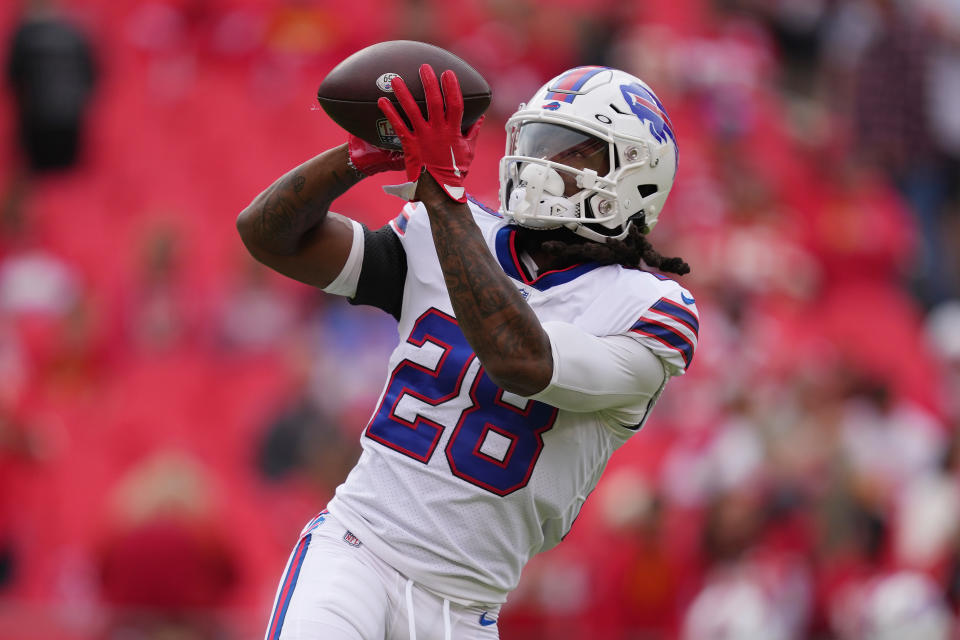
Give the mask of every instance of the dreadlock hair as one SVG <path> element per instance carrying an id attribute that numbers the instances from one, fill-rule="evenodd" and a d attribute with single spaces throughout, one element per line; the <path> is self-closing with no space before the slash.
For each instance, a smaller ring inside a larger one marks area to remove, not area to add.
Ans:
<path id="1" fill-rule="evenodd" d="M 641 213 L 630 227 L 627 237 L 622 240 L 609 239 L 604 243 L 590 241 L 566 229 L 543 231 L 528 234 L 526 249 L 540 249 L 564 265 L 585 261 L 596 262 L 602 265 L 618 264 L 626 268 L 639 269 L 646 265 L 662 272 L 684 275 L 690 272 L 690 266 L 680 257 L 665 257 L 655 250 L 641 229 L 647 230 Z"/>

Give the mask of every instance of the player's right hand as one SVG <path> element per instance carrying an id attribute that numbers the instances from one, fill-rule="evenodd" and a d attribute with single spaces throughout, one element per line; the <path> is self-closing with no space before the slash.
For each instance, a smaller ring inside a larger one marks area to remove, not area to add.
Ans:
<path id="1" fill-rule="evenodd" d="M 439 82 L 430 64 L 422 64 L 419 71 L 420 79 L 424 89 L 427 111 L 426 120 L 402 77 L 392 79 L 392 87 L 401 107 L 412 125 L 408 128 L 391 101 L 381 96 L 377 104 L 390 123 L 403 146 L 408 181 L 414 182 L 418 180 L 422 170 L 429 172 L 447 195 L 455 201 L 466 202 L 464 181 L 474 158 L 477 136 L 484 117 L 479 118 L 465 134 L 461 130 L 464 107 L 463 96 L 456 76 L 452 70 L 443 71 Z"/>
<path id="2" fill-rule="evenodd" d="M 354 169 L 361 174 L 368 177 L 381 172 L 401 170 L 405 170 L 405 160 L 402 152 L 380 148 L 350 133 L 348 137 L 348 150 L 349 160 Z"/>

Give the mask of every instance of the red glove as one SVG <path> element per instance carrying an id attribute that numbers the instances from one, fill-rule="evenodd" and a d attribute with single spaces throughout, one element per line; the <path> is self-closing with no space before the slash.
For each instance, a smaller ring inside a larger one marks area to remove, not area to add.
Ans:
<path id="1" fill-rule="evenodd" d="M 402 170 L 406 167 L 402 152 L 380 148 L 356 136 L 350 134 L 348 138 L 348 155 L 351 166 L 360 173 L 368 177 L 381 172 L 395 170 Z"/>
<path id="2" fill-rule="evenodd" d="M 427 121 L 423 117 L 421 111 L 402 79 L 398 77 L 392 80 L 392 86 L 402 108 L 412 125 L 412 130 L 408 128 L 388 98 L 382 97 L 377 103 L 401 141 L 408 180 L 416 182 L 424 169 L 429 172 L 449 197 L 459 202 L 466 202 L 465 190 L 463 184 L 474 157 L 476 140 L 483 117 L 479 119 L 466 134 L 462 134 L 463 98 L 458 81 L 453 71 L 447 70 L 441 76 L 442 92 L 433 69 L 427 64 L 420 66 L 420 78 L 424 88 L 427 108 Z"/>

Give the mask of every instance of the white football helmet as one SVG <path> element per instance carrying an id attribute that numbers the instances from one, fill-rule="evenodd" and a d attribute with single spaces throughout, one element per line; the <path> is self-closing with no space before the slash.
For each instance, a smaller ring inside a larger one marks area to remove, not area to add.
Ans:
<path id="1" fill-rule="evenodd" d="M 563 226 L 588 239 L 601 242 L 626 237 L 635 215 L 643 213 L 647 232 L 654 227 L 673 184 L 677 168 L 678 150 L 673 128 L 666 111 L 652 90 L 641 80 L 622 71 L 606 67 L 590 66 L 573 68 L 548 82 L 508 120 L 506 152 L 500 163 L 500 212 L 507 220 L 524 227 L 549 229 Z"/>

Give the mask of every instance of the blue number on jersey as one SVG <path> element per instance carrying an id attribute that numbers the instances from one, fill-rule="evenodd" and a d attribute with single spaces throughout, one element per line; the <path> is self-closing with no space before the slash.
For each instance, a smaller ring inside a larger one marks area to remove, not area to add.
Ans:
<path id="1" fill-rule="evenodd" d="M 420 348 L 428 341 L 444 350 L 435 368 L 431 369 L 405 359 L 395 368 L 383 399 L 366 432 L 367 437 L 421 462 L 429 462 L 444 427 L 453 426 L 454 430 L 446 449 L 446 457 L 454 475 L 503 497 L 527 485 L 543 446 L 542 434 L 553 427 L 558 410 L 545 404 L 516 397 L 514 403 L 505 402 L 502 390 L 491 381 L 482 367 L 467 381 L 466 373 L 475 356 L 453 317 L 431 308 L 418 319 L 407 341 Z M 418 414 L 413 423 L 396 415 L 395 409 L 402 398 L 408 395 L 434 406 L 458 397 L 464 384 L 471 384 L 471 405 L 461 412 L 455 424 L 443 425 Z M 484 451 L 484 445 L 493 432 L 499 444 L 494 450 Z"/>
<path id="2" fill-rule="evenodd" d="M 408 395 L 435 406 L 458 396 L 466 372 L 475 356 L 454 319 L 434 309 L 430 309 L 418 319 L 406 341 L 421 348 L 428 341 L 444 350 L 434 370 L 405 359 L 395 368 L 381 404 L 367 430 L 367 436 L 389 447 L 424 463 L 428 461 L 445 426 L 418 414 L 412 423 L 396 415 L 394 410 L 402 398 Z"/>

